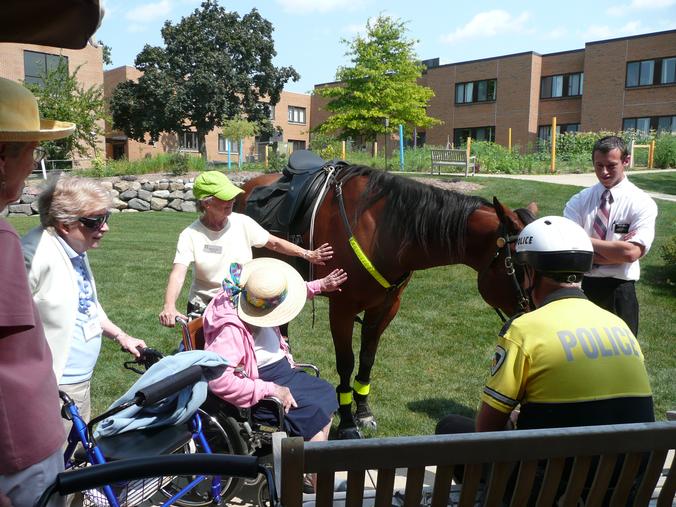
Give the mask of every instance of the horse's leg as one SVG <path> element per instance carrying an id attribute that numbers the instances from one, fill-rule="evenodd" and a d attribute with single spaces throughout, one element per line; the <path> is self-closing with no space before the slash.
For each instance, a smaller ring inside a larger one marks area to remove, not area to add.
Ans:
<path id="1" fill-rule="evenodd" d="M 352 389 L 350 385 L 351 378 L 354 367 L 354 355 L 352 349 L 352 336 L 355 313 L 351 312 L 332 300 L 329 309 L 331 330 L 336 357 L 336 368 L 339 376 L 340 382 L 336 389 L 339 406 L 338 412 L 340 417 L 340 422 L 338 428 L 338 439 L 362 438 L 357 428 L 352 411 Z"/>
<path id="2" fill-rule="evenodd" d="M 368 403 L 368 398 L 370 391 L 370 375 L 375 359 L 381 335 L 398 312 L 400 305 L 400 296 L 403 286 L 394 297 L 388 297 L 381 306 L 367 310 L 364 315 L 361 333 L 361 343 L 359 359 L 359 367 L 354 384 L 354 397 L 356 404 L 356 410 L 355 415 L 357 424 L 361 427 L 376 429 L 377 423 Z"/>

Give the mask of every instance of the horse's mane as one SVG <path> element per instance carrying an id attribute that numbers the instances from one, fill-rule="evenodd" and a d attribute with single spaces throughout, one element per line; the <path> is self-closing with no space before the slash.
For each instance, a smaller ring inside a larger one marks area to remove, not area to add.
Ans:
<path id="1" fill-rule="evenodd" d="M 349 175 L 368 176 L 368 183 L 361 197 L 357 212 L 358 216 L 380 199 L 384 199 L 383 219 L 379 223 L 376 241 L 383 245 L 386 238 L 397 238 L 402 247 L 411 247 L 418 248 L 427 253 L 432 246 L 447 250 L 455 259 L 460 258 L 465 248 L 465 232 L 469 215 L 481 206 L 494 207 L 485 199 L 438 188 L 409 179 L 364 166 L 353 166 L 347 169 Z"/>

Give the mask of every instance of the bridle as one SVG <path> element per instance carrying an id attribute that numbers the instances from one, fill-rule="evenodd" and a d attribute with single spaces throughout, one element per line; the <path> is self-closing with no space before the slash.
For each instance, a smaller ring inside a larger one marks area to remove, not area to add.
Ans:
<path id="1" fill-rule="evenodd" d="M 528 296 L 523 289 L 519 281 L 512 255 L 510 245 L 516 242 L 519 234 L 513 235 L 509 234 L 505 225 L 501 224 L 498 231 L 498 236 L 496 242 L 496 251 L 489 263 L 479 274 L 478 278 L 479 282 L 484 275 L 489 271 L 500 256 L 504 252 L 504 264 L 506 276 L 511 280 L 514 291 L 520 311 L 515 315 L 529 311 L 531 306 L 531 302 Z M 499 308 L 492 307 L 504 324 L 508 320 Z"/>

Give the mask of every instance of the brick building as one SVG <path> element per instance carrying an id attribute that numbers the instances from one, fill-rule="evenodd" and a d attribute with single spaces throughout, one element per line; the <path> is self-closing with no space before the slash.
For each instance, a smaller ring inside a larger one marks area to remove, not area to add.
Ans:
<path id="1" fill-rule="evenodd" d="M 278 142 L 279 149 L 286 151 L 306 148 L 309 141 L 310 95 L 292 93 L 282 91 L 279 102 L 271 112 L 272 125 L 282 128 L 282 135 Z M 106 131 L 106 156 L 110 159 L 128 158 L 130 160 L 136 160 L 159 153 L 179 151 L 198 155 L 197 133 L 166 133 L 161 135 L 159 141 L 153 144 L 139 142 L 129 139 L 121 132 L 115 131 L 108 127 Z M 230 161 L 237 164 L 240 155 L 237 143 L 231 143 L 216 129 L 206 135 L 207 156 L 210 161 L 226 162 L 228 158 L 228 146 L 230 149 Z M 120 83 L 129 80 L 136 81 L 142 73 L 133 66 L 121 66 L 104 72 L 104 96 L 109 100 L 115 87 Z M 242 147 L 242 160 L 262 159 L 264 155 L 264 148 L 269 140 L 257 137 L 243 140 Z"/>
<path id="2" fill-rule="evenodd" d="M 512 132 L 512 144 L 525 148 L 551 136 L 552 116 L 557 118 L 557 132 L 636 129 L 643 130 L 666 130 L 676 133 L 676 30 L 586 43 L 583 49 L 541 55 L 534 52 L 528 52 L 457 63 L 438 65 L 438 59 L 426 61 L 427 68 L 419 83 L 432 88 L 435 95 L 430 101 L 428 111 L 431 116 L 441 119 L 445 123 L 418 133 L 420 139 L 432 145 L 461 144 L 469 136 L 477 140 L 489 140 L 507 146 L 510 127 Z M 325 120 L 329 114 L 324 108 L 327 100 L 313 95 L 312 106 L 312 129 Z M 325 83 L 315 87 L 334 86 L 338 83 Z"/>
<path id="3" fill-rule="evenodd" d="M 57 67 L 62 59 L 67 65 L 70 74 L 78 68 L 77 79 L 85 89 L 92 87 L 102 87 L 104 82 L 103 73 L 102 48 L 87 44 L 84 49 L 75 50 L 27 44 L 7 43 L 0 43 L 0 77 L 19 82 L 34 83 L 40 83 L 46 72 Z M 96 151 L 100 154 L 105 149 L 104 138 L 100 135 Z M 88 160 L 83 161 L 76 161 L 75 165 L 88 165 Z M 93 152 L 88 156 L 93 157 Z"/>

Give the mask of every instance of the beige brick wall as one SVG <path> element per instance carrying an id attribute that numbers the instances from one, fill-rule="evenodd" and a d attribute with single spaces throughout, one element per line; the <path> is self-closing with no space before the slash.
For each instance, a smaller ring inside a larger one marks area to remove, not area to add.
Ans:
<path id="1" fill-rule="evenodd" d="M 103 86 L 103 73 L 102 48 L 97 48 L 88 44 L 84 49 L 76 50 L 28 44 L 6 43 L 0 43 L 0 77 L 23 83 L 25 77 L 24 60 L 24 51 L 30 51 L 55 55 L 61 55 L 68 58 L 68 69 L 71 74 L 78 68 L 77 77 L 83 88 L 87 89 L 93 86 L 98 87 Z M 105 137 L 100 136 L 97 143 L 97 152 L 102 155 L 105 150 Z M 89 152 L 84 157 L 93 157 L 95 153 Z M 83 161 L 82 166 L 89 166 L 88 161 Z"/>

